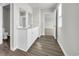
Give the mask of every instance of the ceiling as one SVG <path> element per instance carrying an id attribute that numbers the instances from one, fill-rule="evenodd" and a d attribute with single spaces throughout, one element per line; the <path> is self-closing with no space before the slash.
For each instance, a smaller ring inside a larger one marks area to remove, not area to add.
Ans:
<path id="1" fill-rule="evenodd" d="M 55 3 L 27 3 L 33 8 L 39 8 L 43 9 L 52 8 L 57 4 Z"/>
<path id="2" fill-rule="evenodd" d="M 0 3 L 0 6 L 4 6 L 10 4 L 8 3 Z"/>
<path id="3" fill-rule="evenodd" d="M 27 3 L 33 8 L 37 8 L 44 9 L 48 9 L 52 10 L 56 9 L 56 8 L 58 4 L 56 3 Z M 4 6 L 9 4 L 8 3 L 0 3 L 0 6 Z"/>

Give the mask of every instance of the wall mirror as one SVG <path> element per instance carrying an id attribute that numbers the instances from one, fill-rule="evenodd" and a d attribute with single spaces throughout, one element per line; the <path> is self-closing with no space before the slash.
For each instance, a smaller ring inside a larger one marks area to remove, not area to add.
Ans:
<path id="1" fill-rule="evenodd" d="M 32 24 L 32 13 L 29 12 L 28 15 L 28 24 L 31 28 Z"/>
<path id="2" fill-rule="evenodd" d="M 19 25 L 21 28 L 25 28 L 26 26 L 26 11 L 20 8 L 19 14 L 20 13 Z"/>

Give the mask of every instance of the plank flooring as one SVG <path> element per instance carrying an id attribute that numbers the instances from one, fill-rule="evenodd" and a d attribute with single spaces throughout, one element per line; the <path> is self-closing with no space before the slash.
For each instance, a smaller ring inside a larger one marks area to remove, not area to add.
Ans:
<path id="1" fill-rule="evenodd" d="M 53 36 L 41 36 L 41 37 L 37 39 L 30 49 L 26 52 L 22 51 L 18 49 L 15 51 L 11 51 L 9 48 L 9 44 L 8 43 L 10 42 L 4 41 L 5 42 L 1 45 L 0 46 L 0 56 L 64 56 L 64 55 L 60 47 L 57 42 L 54 38 Z"/>

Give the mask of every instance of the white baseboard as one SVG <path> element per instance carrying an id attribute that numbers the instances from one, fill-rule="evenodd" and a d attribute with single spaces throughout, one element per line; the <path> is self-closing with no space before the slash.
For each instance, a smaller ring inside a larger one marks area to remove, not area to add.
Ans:
<path id="1" fill-rule="evenodd" d="M 0 41 L 0 44 L 3 44 L 3 41 Z"/>
<path id="2" fill-rule="evenodd" d="M 35 42 L 36 41 L 38 37 L 36 39 L 31 42 L 31 44 L 26 48 L 28 49 L 23 49 L 19 47 L 17 48 L 23 51 L 27 52 Z"/>
<path id="3" fill-rule="evenodd" d="M 26 50 L 19 47 L 16 49 L 19 49 L 23 51 L 27 52 L 27 48 Z"/>
<path id="4" fill-rule="evenodd" d="M 59 41 L 58 39 L 57 41 L 61 48 L 65 56 L 68 56 L 65 50 L 62 45 Z"/>
<path id="5" fill-rule="evenodd" d="M 10 48 L 11 51 L 14 51 L 18 48 Z"/>
<path id="6" fill-rule="evenodd" d="M 26 50 L 27 52 L 35 42 L 36 41 L 38 37 L 34 40 L 33 41 L 30 45 Z"/>

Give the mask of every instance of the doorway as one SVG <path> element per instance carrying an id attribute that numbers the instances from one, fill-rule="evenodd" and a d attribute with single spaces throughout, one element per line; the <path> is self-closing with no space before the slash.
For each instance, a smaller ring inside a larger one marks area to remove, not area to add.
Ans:
<path id="1" fill-rule="evenodd" d="M 55 40 L 56 38 L 56 10 L 52 11 L 54 12 L 49 12 L 45 14 L 44 15 L 44 19 L 45 23 L 44 28 L 44 33 L 45 35 L 54 37 Z"/>
<path id="2" fill-rule="evenodd" d="M 3 44 L 7 44 L 6 45 L 10 50 L 10 4 L 3 6 L 3 29 L 2 27 L 3 31 Z"/>

